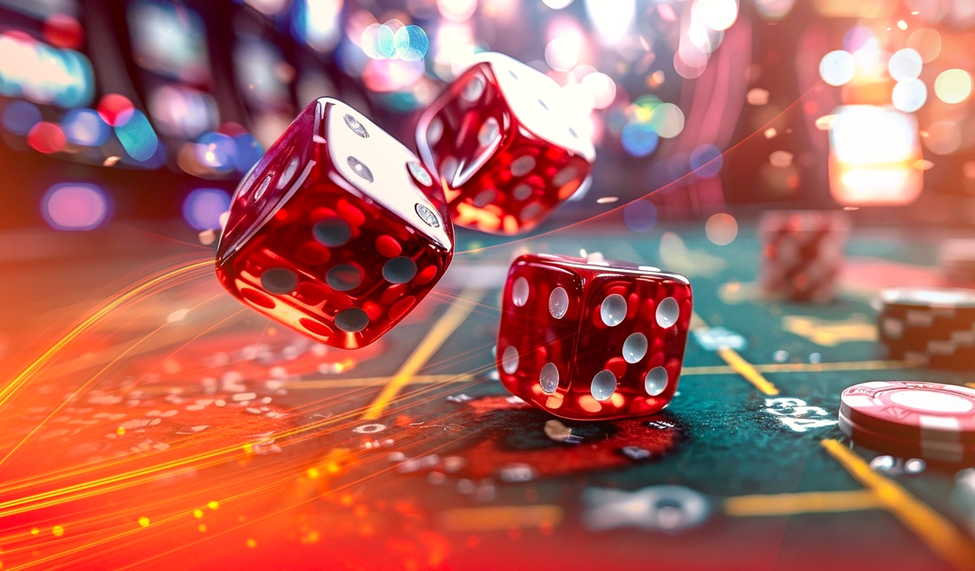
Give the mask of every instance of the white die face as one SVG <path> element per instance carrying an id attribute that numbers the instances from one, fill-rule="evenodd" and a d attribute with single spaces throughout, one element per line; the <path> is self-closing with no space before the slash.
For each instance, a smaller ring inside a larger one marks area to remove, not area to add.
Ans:
<path id="1" fill-rule="evenodd" d="M 490 65 L 511 111 L 521 125 L 536 136 L 579 154 L 591 162 L 595 159 L 595 151 L 592 143 L 578 123 L 579 114 L 567 109 L 558 84 L 546 75 L 506 55 L 492 52 L 480 54 L 475 58 L 474 63 L 484 62 Z"/>
<path id="2" fill-rule="evenodd" d="M 350 106 L 332 98 L 319 98 L 318 103 L 319 122 L 315 130 L 317 138 L 323 120 L 327 130 L 325 140 L 332 162 L 342 177 L 363 195 L 368 197 L 430 239 L 449 249 L 453 246 L 444 226 L 450 222 L 442 219 L 435 206 L 419 188 L 413 177 L 430 184 L 436 183 L 416 156 L 398 141 Z"/>

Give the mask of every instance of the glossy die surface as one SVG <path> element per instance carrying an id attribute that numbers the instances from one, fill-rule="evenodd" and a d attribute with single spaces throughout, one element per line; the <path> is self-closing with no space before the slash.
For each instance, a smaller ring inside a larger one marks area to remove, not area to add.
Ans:
<path id="1" fill-rule="evenodd" d="M 455 81 L 421 114 L 417 129 L 417 146 L 421 157 L 432 172 L 444 180 L 450 215 L 456 224 L 492 233 L 510 235 L 529 230 L 537 225 L 557 206 L 576 191 L 589 175 L 595 154 L 592 144 L 574 117 L 560 102 L 559 87 L 552 79 L 528 66 L 501 54 L 486 54 Z"/>
<path id="2" fill-rule="evenodd" d="M 217 252 L 217 275 L 223 285 L 244 303 L 278 321 L 331 346 L 351 349 L 370 344 L 390 329 L 424 297 L 444 273 L 453 253 L 452 230 L 443 210 L 443 195 L 429 174 L 410 151 L 351 107 L 332 99 L 322 98 L 308 106 L 279 138 L 237 188 Z"/>
<path id="3" fill-rule="evenodd" d="M 502 382 L 515 395 L 555 415 L 570 419 L 595 420 L 645 416 L 661 410 L 671 399 L 677 387 L 692 311 L 692 291 L 686 278 L 647 267 L 597 264 L 581 259 L 532 253 L 518 258 L 510 268 L 504 292 L 496 362 Z"/>

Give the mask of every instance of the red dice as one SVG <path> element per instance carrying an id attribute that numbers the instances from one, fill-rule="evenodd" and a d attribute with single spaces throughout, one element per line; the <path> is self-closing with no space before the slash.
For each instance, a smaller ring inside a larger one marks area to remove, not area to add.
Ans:
<path id="1" fill-rule="evenodd" d="M 224 286 L 245 304 L 309 336 L 334 347 L 353 349 L 375 341 L 405 316 L 441 278 L 453 255 L 453 236 L 440 187 L 410 151 L 355 110 L 335 99 L 323 98 L 306 107 L 238 186 L 217 251 L 217 275 Z"/>
<path id="2" fill-rule="evenodd" d="M 480 59 L 444 91 L 421 115 L 417 129 L 417 146 L 424 163 L 445 182 L 450 214 L 456 224 L 492 233 L 510 235 L 526 231 L 538 225 L 548 213 L 576 191 L 589 175 L 595 155 L 592 143 L 585 135 L 586 130 L 572 120 L 579 115 L 567 110 L 561 102 L 558 85 L 551 78 L 503 54 L 483 54 Z"/>
<path id="3" fill-rule="evenodd" d="M 497 349 L 497 364 L 501 380 L 511 393 L 557 416 L 579 420 L 600 420 L 645 416 L 661 410 L 676 392 L 692 311 L 692 289 L 685 277 L 642 266 L 589 262 L 583 259 L 539 254 L 521 255 L 511 266 L 503 293 L 502 312 Z"/>

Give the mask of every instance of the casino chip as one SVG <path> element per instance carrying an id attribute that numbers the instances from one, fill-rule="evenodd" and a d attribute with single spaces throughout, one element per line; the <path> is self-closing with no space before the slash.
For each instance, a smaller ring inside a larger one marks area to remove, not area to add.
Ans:
<path id="1" fill-rule="evenodd" d="M 768 211 L 763 213 L 759 222 L 759 237 L 762 244 L 760 285 L 764 296 L 769 298 L 822 303 L 830 301 L 835 297 L 839 275 L 844 262 L 845 249 L 850 230 L 850 223 L 845 211 Z"/>
<path id="2" fill-rule="evenodd" d="M 975 370 L 975 290 L 940 288 L 897 288 L 883 291 L 875 306 L 880 312 L 878 320 L 879 338 L 885 349 L 888 358 L 915 361 L 937 368 Z"/>
<path id="3" fill-rule="evenodd" d="M 946 282 L 951 285 L 966 286 L 975 285 L 975 239 L 955 239 L 945 241 L 940 250 L 940 265 Z"/>
<path id="4" fill-rule="evenodd" d="M 914 456 L 930 460 L 952 463 L 975 462 L 975 390 L 959 386 L 920 382 L 890 381 L 875 381 L 852 386 L 842 392 L 838 426 L 855 442 L 876 450 L 900 456 Z"/>

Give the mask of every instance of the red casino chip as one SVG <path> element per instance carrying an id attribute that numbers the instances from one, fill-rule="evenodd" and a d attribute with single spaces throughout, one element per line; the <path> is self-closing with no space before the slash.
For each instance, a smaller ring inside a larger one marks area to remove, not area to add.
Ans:
<path id="1" fill-rule="evenodd" d="M 975 446 L 975 390 L 965 387 L 935 383 L 902 381 L 873 381 L 849 387 L 841 395 L 840 416 L 856 426 L 888 438 L 916 443 L 921 446 L 932 446 L 951 443 Z"/>
<path id="2" fill-rule="evenodd" d="M 975 445 L 958 442 L 922 441 L 915 439 L 904 439 L 892 433 L 884 433 L 868 429 L 849 420 L 844 414 L 839 413 L 839 427 L 855 443 L 877 451 L 886 453 L 902 458 L 917 457 L 930 461 L 954 464 L 970 464 L 975 463 Z"/>

